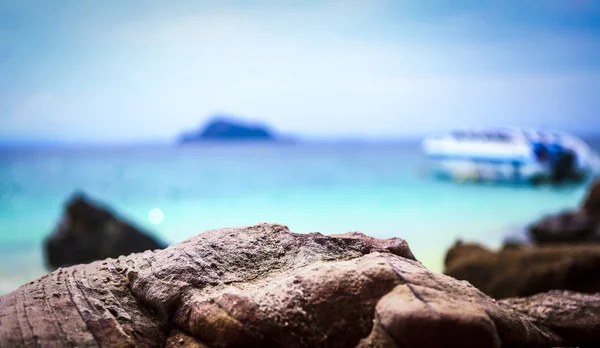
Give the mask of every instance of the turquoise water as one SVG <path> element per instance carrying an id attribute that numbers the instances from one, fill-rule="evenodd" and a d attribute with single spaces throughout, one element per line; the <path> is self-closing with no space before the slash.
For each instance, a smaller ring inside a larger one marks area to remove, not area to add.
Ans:
<path id="1" fill-rule="evenodd" d="M 445 250 L 458 238 L 481 242 L 492 247 L 498 246 L 504 237 L 544 214 L 575 206 L 585 194 L 585 186 L 559 189 L 466 184 L 434 180 L 422 172 L 423 159 L 417 143 L 390 143 L 386 144 L 314 144 L 280 145 L 268 144 L 240 145 L 161 146 L 94 148 L 0 149 L 0 293 L 4 293 L 44 273 L 41 250 L 42 239 L 51 231 L 61 215 L 62 203 L 76 190 L 82 190 L 97 200 L 108 204 L 121 216 L 171 242 L 176 242 L 208 229 L 271 222 L 284 224 L 297 232 L 339 233 L 358 230 L 378 237 L 398 236 L 407 240 L 415 255 L 430 269 L 441 272 Z M 163 212 L 164 218 L 160 224 L 152 224 L 148 213 L 156 207 Z"/>

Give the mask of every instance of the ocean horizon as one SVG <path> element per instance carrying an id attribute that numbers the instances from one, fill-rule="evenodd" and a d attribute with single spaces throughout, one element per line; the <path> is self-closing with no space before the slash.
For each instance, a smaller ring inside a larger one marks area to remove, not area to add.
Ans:
<path id="1" fill-rule="evenodd" d="M 424 161 L 419 142 L 412 139 L 381 141 L 348 139 L 344 141 L 318 141 L 290 143 L 204 143 L 182 146 L 172 144 L 36 146 L 0 146 L 0 295 L 47 272 L 42 258 L 42 242 L 60 220 L 64 203 L 74 192 L 83 192 L 92 199 L 108 207 L 120 217 L 172 244 L 209 229 L 252 225 L 263 222 L 282 224 L 299 233 L 318 232 L 329 234 L 358 231 L 381 238 L 400 237 L 407 241 L 416 257 L 431 270 L 441 273 L 446 250 L 458 239 L 480 243 L 492 248 L 498 247 L 506 237 L 521 234 L 527 225 L 544 215 L 577 206 L 586 193 L 587 184 L 563 187 L 484 184 L 462 184 L 434 179 L 424 171 Z M 587 141 L 596 151 L 600 151 L 600 137 Z M 162 211 L 162 219 L 156 220 L 149 211 Z"/>

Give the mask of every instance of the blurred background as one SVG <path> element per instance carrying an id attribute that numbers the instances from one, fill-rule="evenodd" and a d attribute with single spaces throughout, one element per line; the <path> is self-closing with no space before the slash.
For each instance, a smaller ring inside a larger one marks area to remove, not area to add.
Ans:
<path id="1" fill-rule="evenodd" d="M 0 295 L 49 271 L 44 262 L 44 239 L 59 226 L 66 202 L 79 191 L 114 211 L 115 215 L 169 244 L 209 229 L 271 222 L 287 225 L 292 231 L 331 234 L 357 230 L 381 238 L 396 236 L 406 239 L 417 258 L 432 270 L 441 272 L 445 251 L 458 237 L 496 247 L 508 236 L 517 234 L 542 215 L 576 207 L 584 197 L 590 180 L 570 185 L 521 185 L 486 183 L 462 183 L 434 178 L 424 169 L 425 157 L 421 142 L 427 135 L 465 127 L 511 126 L 567 132 L 584 140 L 593 149 L 600 151 L 600 2 L 579 0 L 481 1 L 176 1 L 2 1 L 0 5 Z"/>

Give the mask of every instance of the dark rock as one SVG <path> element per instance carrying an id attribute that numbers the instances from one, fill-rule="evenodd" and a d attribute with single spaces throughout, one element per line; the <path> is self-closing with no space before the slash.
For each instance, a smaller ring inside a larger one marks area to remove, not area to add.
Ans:
<path id="1" fill-rule="evenodd" d="M 600 219 L 596 217 L 579 210 L 574 212 L 567 212 L 552 216 L 546 217 L 533 225 L 530 229 L 530 235 L 535 244 L 577 243 L 586 242 L 596 242 L 600 241 L 600 237 L 598 228 L 600 225 Z"/>
<path id="2" fill-rule="evenodd" d="M 511 298 L 500 301 L 500 303 L 516 311 L 527 315 L 534 324 L 544 326 L 557 333 L 565 340 L 581 346 L 598 346 L 598 337 L 600 334 L 600 296 L 597 294 L 584 294 L 567 291 L 552 291 L 526 298 Z"/>
<path id="3" fill-rule="evenodd" d="M 581 207 L 574 211 L 565 212 L 550 216 L 545 217 L 531 225 L 529 229 L 529 234 L 532 241 L 536 244 L 577 243 L 586 242 L 600 242 L 600 179 L 592 184 L 589 192 Z"/>
<path id="4" fill-rule="evenodd" d="M 460 280 L 466 280 L 493 298 L 502 298 L 522 296 L 527 296 L 556 289 L 563 290 L 572 290 L 582 292 L 600 292 L 600 245 L 554 245 L 544 246 L 510 245 L 497 252 L 490 251 L 477 244 L 456 243 L 448 252 L 446 256 L 444 273 Z"/>
<path id="5" fill-rule="evenodd" d="M 219 115 L 215 117 L 198 131 L 185 134 L 180 137 L 180 143 L 187 143 L 201 141 L 236 141 L 240 140 L 247 141 L 274 141 L 276 138 L 272 131 L 267 127 L 263 125 L 253 124 L 249 124 L 242 121 L 236 120 L 232 117 Z"/>
<path id="6" fill-rule="evenodd" d="M 583 203 L 581 208 L 587 213 L 591 215 L 600 216 L 600 180 L 596 180 L 592 185 Z"/>
<path id="7" fill-rule="evenodd" d="M 164 248 L 166 245 L 153 237 L 117 217 L 109 210 L 93 202 L 81 193 L 77 193 L 67 202 L 62 220 L 44 242 L 44 253 L 47 265 L 52 269 L 83 263 L 88 263 L 97 260 L 151 250 Z"/>
<path id="8" fill-rule="evenodd" d="M 262 224 L 257 226 L 209 231 L 163 250 L 152 251 L 61 269 L 0 298 L 0 345 L 10 347 L 40 346 L 167 347 L 353 347 L 478 347 L 525 346 L 548 347 L 585 344 L 600 344 L 600 334 L 593 330 L 598 319 L 598 297 L 567 293 L 548 293 L 545 298 L 524 299 L 498 303 L 468 283 L 428 271 L 413 256 L 405 241 L 395 238 L 383 241 L 356 233 L 328 237 L 317 233 L 293 234 L 285 226 Z M 569 314 L 558 307 L 568 304 Z M 578 320 L 569 324 L 570 317 Z"/>

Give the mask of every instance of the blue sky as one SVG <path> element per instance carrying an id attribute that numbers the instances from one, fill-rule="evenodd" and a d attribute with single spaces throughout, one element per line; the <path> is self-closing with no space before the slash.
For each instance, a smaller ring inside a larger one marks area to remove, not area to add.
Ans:
<path id="1" fill-rule="evenodd" d="M 199 125 L 212 113 L 225 112 L 269 123 L 278 130 L 310 136 L 355 136 L 384 137 L 420 134 L 465 125 L 510 125 L 555 128 L 571 131 L 600 133 L 600 1 L 561 0 L 487 1 L 398 0 L 394 1 L 170 1 L 49 1 L 3 0 L 0 4 L 0 140 L 123 141 L 169 140 L 181 131 Z"/>

